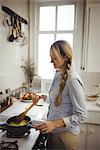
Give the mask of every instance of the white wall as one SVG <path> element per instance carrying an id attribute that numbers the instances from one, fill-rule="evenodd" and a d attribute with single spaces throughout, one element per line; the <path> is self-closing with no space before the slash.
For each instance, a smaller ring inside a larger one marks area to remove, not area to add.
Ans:
<path id="1" fill-rule="evenodd" d="M 28 4 L 27 0 L 2 0 L 2 2 L 0 2 L 0 90 L 5 90 L 3 89 L 9 88 L 14 89 L 19 87 L 25 80 L 23 71 L 20 66 L 21 66 L 23 62 L 22 60 L 25 59 L 25 61 L 28 57 L 28 44 L 24 46 L 21 46 L 19 43 L 15 42 L 11 42 L 7 41 L 7 37 L 9 33 L 9 28 L 6 24 L 4 27 L 2 22 L 3 20 L 4 13 L 1 8 L 1 5 L 5 6 L 9 8 L 15 12 L 19 15 L 27 20 L 28 20 Z M 25 33 L 28 38 L 28 25 L 24 25 L 25 29 Z"/>

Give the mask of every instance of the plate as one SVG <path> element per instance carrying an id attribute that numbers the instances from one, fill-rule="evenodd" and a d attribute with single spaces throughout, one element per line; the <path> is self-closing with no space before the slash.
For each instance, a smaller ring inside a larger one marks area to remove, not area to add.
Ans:
<path id="1" fill-rule="evenodd" d="M 91 101 L 96 101 L 97 99 L 97 97 L 86 96 L 86 100 Z"/>
<path id="2" fill-rule="evenodd" d="M 31 103 L 33 101 L 31 100 L 25 100 L 21 99 L 21 101 L 27 103 Z"/>

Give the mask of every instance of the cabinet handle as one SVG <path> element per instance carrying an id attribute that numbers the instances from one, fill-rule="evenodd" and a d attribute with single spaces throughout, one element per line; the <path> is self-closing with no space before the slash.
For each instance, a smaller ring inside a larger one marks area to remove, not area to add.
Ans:
<path id="1" fill-rule="evenodd" d="M 82 70 L 86 70 L 87 69 L 87 65 L 88 53 L 88 45 L 89 37 L 89 33 L 90 19 L 90 11 L 91 11 L 89 7 L 86 12 L 85 18 L 86 17 L 84 26 L 86 27 L 84 27 L 86 30 L 84 36 L 84 40 L 83 53 L 82 60 L 83 58 L 82 62 L 81 70 L 82 68 Z"/>
<path id="2" fill-rule="evenodd" d="M 81 66 L 81 70 L 85 70 L 85 68 Z"/>
<path id="3" fill-rule="evenodd" d="M 87 64 L 88 56 L 88 49 L 89 43 L 88 45 L 89 40 L 89 36 L 90 28 L 90 14 L 91 8 L 88 8 L 88 12 L 87 16 L 88 14 L 87 19 L 87 31 L 86 44 L 86 51 L 85 58 L 86 56 L 85 63 L 86 68 L 87 68 Z"/>
<path id="4" fill-rule="evenodd" d="M 96 132 L 95 131 L 95 130 L 91 128 L 90 130 L 89 128 L 88 134 L 90 135 Z"/>

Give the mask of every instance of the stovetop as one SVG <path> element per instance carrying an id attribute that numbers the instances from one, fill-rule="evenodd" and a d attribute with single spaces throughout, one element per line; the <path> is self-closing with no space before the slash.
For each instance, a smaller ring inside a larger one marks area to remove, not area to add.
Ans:
<path id="1" fill-rule="evenodd" d="M 18 138 L 20 137 L 10 137 L 9 134 L 8 136 L 6 131 L 2 132 L 0 130 L 0 143 L 4 142 L 2 141 L 7 142 L 12 142 L 17 141 L 17 143 L 16 143 L 18 146 L 18 150 L 26 150 L 24 149 L 28 150 L 32 150 L 33 147 L 36 142 L 37 139 L 39 134 L 39 131 L 34 130 L 36 129 L 31 129 L 31 131 L 29 135 L 25 135 L 25 136 Z M 13 149 L 3 149 L 6 150 L 15 150 Z M 4 146 L 8 144 L 6 142 L 6 144 Z M 4 150 L 2 149 L 0 149 L 0 150 Z M 10 145 L 12 146 L 11 143 Z"/>
<path id="2" fill-rule="evenodd" d="M 39 135 L 39 131 L 36 131 L 36 130 L 32 128 L 31 130 L 30 128 L 30 134 L 27 136 L 19 138 L 15 138 L 14 136 L 14 138 L 7 136 L 6 135 L 6 130 L 5 132 L 1 132 L 0 130 L 0 144 L 4 139 L 4 142 L 12 142 L 16 140 L 17 140 L 18 148 L 18 150 L 32 150 L 32 149 L 34 146 L 37 140 Z M 3 122 L 5 123 L 7 119 L 14 115 L 18 115 L 20 113 L 25 110 L 25 108 L 29 106 L 31 104 L 20 102 L 22 101 L 17 101 L 13 103 L 13 105 L 1 113 L 0 114 L 0 123 L 4 123 Z M 46 119 L 46 115 L 48 111 L 48 109 L 49 103 L 45 103 L 42 99 L 39 103 L 39 104 L 43 104 L 43 106 L 42 107 L 36 106 L 35 106 L 31 109 L 27 115 L 30 116 L 31 120 L 43 120 L 41 119 L 45 120 Z M 3 116 L 3 121 L 2 119 Z"/>
<path id="3" fill-rule="evenodd" d="M 37 140 L 32 149 L 33 150 L 46 150 L 46 146 L 47 138 L 47 134 L 39 134 L 39 136 Z"/>
<path id="4" fill-rule="evenodd" d="M 3 133 L 2 134 L 2 135 L 0 139 L 0 150 L 23 150 L 27 149 L 30 150 L 28 149 L 33 150 L 45 150 L 46 148 L 46 146 L 47 134 L 39 134 L 38 138 L 36 139 L 34 143 L 33 142 L 32 140 L 31 147 L 30 149 L 29 146 L 29 141 L 31 140 L 30 133 L 31 135 L 31 131 L 28 135 L 22 135 L 24 136 L 19 138 L 13 137 L 10 136 L 10 134 L 9 136 L 7 132 Z M 22 146 L 23 144 L 23 148 Z"/>
<path id="5" fill-rule="evenodd" d="M 18 150 L 18 147 L 17 140 L 12 142 L 6 142 L 3 140 L 2 142 L 1 140 L 0 146 L 0 150 Z"/>

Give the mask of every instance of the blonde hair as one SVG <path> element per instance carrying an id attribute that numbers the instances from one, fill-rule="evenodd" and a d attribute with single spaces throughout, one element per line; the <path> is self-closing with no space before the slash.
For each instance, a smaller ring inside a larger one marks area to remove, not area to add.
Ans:
<path id="1" fill-rule="evenodd" d="M 62 40 L 58 41 L 57 41 L 54 43 L 53 44 L 51 47 L 52 50 L 54 48 L 57 52 L 58 53 L 64 57 L 65 59 L 65 64 L 66 62 L 65 66 L 66 64 L 66 69 L 63 75 L 62 74 L 62 78 L 59 86 L 59 90 L 57 95 L 55 99 L 55 106 L 59 106 L 61 103 L 61 95 L 65 86 L 66 81 L 68 77 L 72 62 L 73 52 L 72 54 L 72 49 L 70 45 L 67 41 Z"/>

